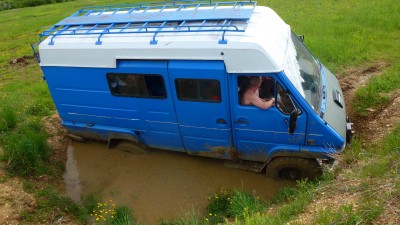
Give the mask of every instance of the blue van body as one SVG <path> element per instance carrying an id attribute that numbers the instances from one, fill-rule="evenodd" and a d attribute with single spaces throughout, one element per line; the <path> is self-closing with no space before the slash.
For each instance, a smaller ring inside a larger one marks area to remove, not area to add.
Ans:
<path id="1" fill-rule="evenodd" d="M 116 69 L 57 67 L 42 67 L 46 80 L 64 126 L 73 133 L 85 137 L 109 141 L 110 137 L 116 138 L 120 133 L 132 136 L 139 141 L 149 147 L 200 154 L 208 152 L 212 156 L 223 158 L 231 158 L 230 152 L 233 148 L 240 153 L 242 159 L 264 162 L 275 154 L 284 150 L 288 152 L 297 152 L 318 153 L 325 155 L 332 153 L 332 149 L 320 147 L 325 143 L 330 143 L 332 147 L 341 148 L 345 142 L 331 127 L 312 111 L 302 97 L 295 92 L 292 93 L 293 99 L 302 112 L 297 121 L 297 127 L 294 134 L 288 134 L 288 122 L 290 116 L 279 111 L 276 107 L 265 110 L 256 107 L 242 106 L 238 104 L 237 77 L 244 74 L 227 74 L 223 61 L 146 61 L 120 60 Z M 111 94 L 106 78 L 106 73 L 115 73 L 160 74 L 165 82 L 166 98 L 142 98 L 116 97 Z M 218 80 L 221 88 L 221 99 L 219 103 L 212 102 L 182 101 L 178 99 L 174 80 L 178 78 L 189 79 L 194 78 Z M 291 84 L 283 73 L 273 74 L 255 74 L 261 76 L 269 76 L 286 88 L 292 90 Z M 317 147 L 308 144 L 311 138 Z"/>
<path id="2" fill-rule="evenodd" d="M 318 112 L 304 97 L 284 70 L 269 72 L 250 72 L 230 71 L 227 67 L 227 60 L 221 59 L 208 60 L 203 57 L 183 59 L 160 57 L 159 59 L 139 58 L 115 58 L 115 66 L 78 66 L 41 64 L 44 76 L 64 127 L 72 134 L 87 138 L 111 142 L 121 140 L 129 140 L 147 147 L 182 152 L 186 152 L 190 154 L 239 161 L 262 162 L 260 169 L 277 157 L 291 157 L 332 161 L 332 156 L 344 148 L 346 140 L 346 127 L 338 129 L 344 122 L 345 111 L 343 99 L 337 99 L 343 95 L 336 78 L 321 64 L 316 60 L 319 70 L 321 87 L 319 91 L 321 95 L 319 102 L 320 108 Z M 240 104 L 240 90 L 242 77 L 259 76 L 269 85 L 265 92 L 270 91 L 269 98 L 281 99 L 286 98 L 293 107 L 288 111 L 278 104 L 266 110 L 251 106 Z M 335 117 L 332 108 L 339 110 L 339 127 L 328 123 L 325 116 Z M 56 34 L 43 33 L 51 38 L 46 48 L 57 45 Z M 99 41 L 103 34 L 99 35 L 97 43 L 99 50 L 106 41 Z M 151 45 L 157 45 L 155 32 Z M 218 45 L 226 45 L 224 36 Z M 224 58 L 224 51 L 219 55 Z"/>

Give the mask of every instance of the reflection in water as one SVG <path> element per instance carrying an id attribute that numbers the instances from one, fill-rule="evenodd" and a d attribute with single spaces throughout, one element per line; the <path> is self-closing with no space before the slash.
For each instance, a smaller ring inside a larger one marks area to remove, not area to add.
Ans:
<path id="1" fill-rule="evenodd" d="M 268 179 L 263 175 L 231 168 L 225 167 L 223 161 L 214 159 L 192 156 L 182 153 L 154 150 L 147 154 L 134 154 L 117 150 L 108 149 L 106 144 L 102 143 L 90 142 L 83 143 L 73 142 L 68 148 L 68 157 L 64 179 L 68 195 L 74 200 L 79 200 L 82 195 L 91 193 L 101 196 L 104 201 L 111 199 L 121 205 L 127 205 L 132 209 L 135 216 L 141 224 L 155 224 L 162 219 L 174 219 L 194 210 L 200 212 L 208 205 L 208 196 L 216 192 L 221 188 L 225 189 L 238 189 L 253 193 L 259 197 L 265 199 L 271 198 L 281 187 L 294 185 L 292 182 L 279 182 Z"/>
<path id="2" fill-rule="evenodd" d="M 82 190 L 81 185 L 79 180 L 79 176 L 78 167 L 77 167 L 73 152 L 74 152 L 74 148 L 70 145 L 67 149 L 67 156 L 66 169 L 65 173 L 63 177 L 66 185 L 66 191 L 68 195 L 72 200 L 76 202 L 80 200 L 81 192 Z"/>

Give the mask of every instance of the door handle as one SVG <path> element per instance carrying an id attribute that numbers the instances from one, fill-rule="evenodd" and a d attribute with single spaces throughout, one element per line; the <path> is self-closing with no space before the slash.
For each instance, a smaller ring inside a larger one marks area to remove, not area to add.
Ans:
<path id="1" fill-rule="evenodd" d="M 236 121 L 235 119 L 235 123 L 242 125 L 248 125 L 249 122 L 247 118 L 243 117 L 238 118 Z"/>
<path id="2" fill-rule="evenodd" d="M 227 124 L 226 120 L 222 118 L 218 118 L 216 121 L 216 123 L 221 124 Z"/>

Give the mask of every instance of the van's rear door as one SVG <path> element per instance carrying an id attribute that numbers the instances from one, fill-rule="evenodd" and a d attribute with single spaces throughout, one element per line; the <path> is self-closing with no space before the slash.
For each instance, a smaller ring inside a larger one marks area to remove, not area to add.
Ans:
<path id="1" fill-rule="evenodd" d="M 174 103 L 180 131 L 186 151 L 193 154 L 198 154 L 212 157 L 225 158 L 232 144 L 231 120 L 229 110 L 229 101 L 227 83 L 227 76 L 224 63 L 221 61 L 169 61 L 168 70 Z"/>

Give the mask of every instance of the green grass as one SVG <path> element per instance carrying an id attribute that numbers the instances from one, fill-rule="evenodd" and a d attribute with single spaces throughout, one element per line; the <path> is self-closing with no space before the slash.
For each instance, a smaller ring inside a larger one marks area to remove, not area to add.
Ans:
<path id="1" fill-rule="evenodd" d="M 339 1 L 327 0 L 323 1 L 317 0 L 302 1 L 290 0 L 284 2 L 276 0 L 271 0 L 267 1 L 258 1 L 258 4 L 269 6 L 277 12 L 292 28 L 297 34 L 305 34 L 305 43 L 318 58 L 331 69 L 336 72 L 342 69 L 376 60 L 392 61 L 399 59 L 400 41 L 399 25 L 400 17 L 400 7 L 396 0 L 372 0 L 367 2 L 360 0 Z"/>
<path id="2" fill-rule="evenodd" d="M 17 115 L 15 111 L 10 105 L 6 104 L 4 104 L 3 107 L 0 112 L 0 132 L 7 131 L 11 130 L 16 127 L 18 118 L 17 119 Z"/>
<path id="3" fill-rule="evenodd" d="M 5 10 L 13 9 L 18 8 L 29 7 L 42 5 L 56 3 L 64 2 L 69 1 L 73 1 L 71 0 L 1 0 L 0 3 L 0 11 Z"/>
<path id="4" fill-rule="evenodd" d="M 353 207 L 353 205 L 349 204 L 351 205 L 344 205 L 340 206 L 338 210 L 333 209 L 331 208 L 327 208 L 329 209 L 319 211 L 316 216 L 315 221 L 316 224 L 359 224 L 363 222 L 362 218 L 356 213 Z"/>
<path id="5" fill-rule="evenodd" d="M 34 211 L 27 211 L 22 213 L 21 216 L 24 222 L 27 223 L 36 224 L 45 222 L 54 223 L 63 216 L 64 216 L 66 212 L 72 215 L 80 215 L 83 211 L 82 207 L 81 207 L 68 198 L 61 195 L 51 187 L 47 187 L 42 189 L 35 184 L 31 182 L 32 183 L 24 183 L 24 188 L 29 192 L 33 193 L 37 202 L 37 206 L 36 206 Z"/>
<path id="6" fill-rule="evenodd" d="M 395 91 L 400 89 L 400 5 L 397 0 L 370 1 L 354 0 L 342 1 L 322 0 L 296 1 L 264 0 L 258 1 L 258 5 L 267 5 L 274 9 L 291 27 L 298 34 L 305 34 L 305 43 L 318 59 L 335 73 L 351 68 L 374 64 L 382 61 L 390 65 L 383 69 L 382 75 L 371 78 L 367 85 L 358 90 L 352 103 L 357 116 L 369 117 L 371 109 L 377 111 L 391 103 Z M 127 1 L 95 0 L 90 1 L 76 0 L 70 2 L 9 10 L 0 12 L 0 53 L 0 130 L 0 143 L 4 150 L 3 161 L 10 173 L 31 177 L 46 174 L 53 176 L 61 176 L 54 174 L 49 156 L 52 152 L 45 143 L 46 135 L 40 122 L 43 117 L 52 114 L 55 109 L 38 64 L 32 56 L 30 44 L 38 42 L 38 34 L 82 7 L 92 5 L 108 5 L 114 3 L 132 3 Z M 373 223 L 386 212 L 389 203 L 400 194 L 399 135 L 399 127 L 384 140 L 372 146 L 366 146 L 362 139 L 355 139 L 342 156 L 346 171 L 339 171 L 346 180 L 360 183 L 355 186 L 344 189 L 351 194 L 360 194 L 356 205 L 346 204 L 337 207 L 315 212 L 313 223 L 327 224 L 334 223 L 350 224 L 359 222 L 364 223 Z M 220 200 L 213 199 L 204 216 L 190 211 L 186 217 L 164 224 L 214 224 L 228 219 L 233 224 L 281 224 L 295 220 L 322 191 L 342 193 L 342 187 L 329 174 L 317 183 L 299 183 L 298 187 L 283 189 L 272 201 L 265 203 L 258 201 L 256 197 L 240 192 L 234 192 L 227 194 L 216 193 Z M 99 202 L 94 197 L 90 197 L 78 205 L 69 201 L 51 188 L 44 188 L 41 192 L 34 184 L 27 182 L 24 187 L 36 195 L 38 206 L 34 213 L 24 213 L 22 222 L 39 223 L 46 221 L 54 221 L 55 216 L 70 215 L 79 222 L 91 220 L 90 214 Z M 132 218 L 129 209 L 121 209 L 121 218 Z M 26 63 L 10 64 L 11 60 L 25 56 Z M 270 211 L 262 210 L 265 207 L 274 209 Z"/>
<path id="7" fill-rule="evenodd" d="M 388 105 L 392 99 L 391 93 L 396 90 L 400 88 L 400 64 L 399 64 L 392 67 L 388 70 L 384 72 L 381 76 L 376 76 L 371 78 L 367 86 L 361 88 L 356 91 L 355 96 L 353 107 L 354 110 L 357 115 L 364 117 L 368 115 L 369 111 L 368 109 L 376 109 L 380 107 L 384 107 Z"/>
<path id="8" fill-rule="evenodd" d="M 47 136 L 41 131 L 39 123 L 31 122 L 18 127 L 18 130 L 6 136 L 7 137 L 3 140 L 4 144 L 4 153 L 1 158 L 5 161 L 5 165 L 8 171 L 13 174 L 24 176 L 35 175 L 39 175 L 46 171 L 46 168 L 44 164 L 48 161 L 50 152 L 46 142 Z"/>
<path id="9" fill-rule="evenodd" d="M 254 213 L 263 211 L 266 206 L 264 202 L 256 197 L 245 192 L 236 190 L 232 191 L 225 191 L 221 190 L 220 192 L 210 196 L 210 203 L 206 210 L 205 221 L 211 224 L 216 224 L 221 223 L 228 219 L 237 218 L 243 218 Z"/>
<path id="10" fill-rule="evenodd" d="M 121 207 L 117 207 L 116 210 L 115 218 L 112 219 L 110 223 L 112 225 L 132 225 L 137 224 L 134 219 L 130 208 L 125 206 L 119 206 Z"/>
<path id="11" fill-rule="evenodd" d="M 192 209 L 191 211 L 185 212 L 185 214 L 183 217 L 175 219 L 176 220 L 171 221 L 165 220 L 160 220 L 162 221 L 157 224 L 160 225 L 204 225 L 209 224 L 206 220 L 202 218 L 196 210 Z"/>

